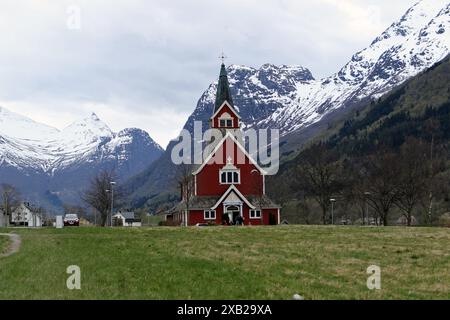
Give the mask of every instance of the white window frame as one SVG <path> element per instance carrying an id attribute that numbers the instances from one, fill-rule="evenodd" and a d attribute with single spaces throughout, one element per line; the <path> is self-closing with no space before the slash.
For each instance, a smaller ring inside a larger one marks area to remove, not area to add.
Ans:
<path id="1" fill-rule="evenodd" d="M 222 128 L 233 128 L 234 126 L 234 119 L 230 114 L 226 113 L 223 113 L 219 118 L 219 127 Z M 231 125 L 228 125 L 228 121 L 231 121 Z M 224 121 L 224 125 L 222 125 L 221 121 Z"/>
<path id="2" fill-rule="evenodd" d="M 251 219 L 261 219 L 262 215 L 262 210 L 258 209 L 251 209 L 249 213 L 250 220 Z M 259 212 L 259 216 L 256 215 L 257 212 Z"/>
<path id="3" fill-rule="evenodd" d="M 216 210 L 204 210 L 204 220 L 216 220 Z M 207 212 L 209 215 L 209 217 L 207 217 Z M 213 213 L 214 217 L 211 217 Z"/>
<path id="4" fill-rule="evenodd" d="M 241 182 L 240 170 L 220 170 L 219 173 L 219 183 L 222 185 L 233 185 L 240 184 Z M 223 182 L 222 179 L 222 174 L 225 173 L 226 173 L 226 182 Z M 232 175 L 231 183 L 228 179 L 228 173 L 229 173 L 233 174 Z M 237 173 L 237 182 L 234 181 L 234 174 Z"/>

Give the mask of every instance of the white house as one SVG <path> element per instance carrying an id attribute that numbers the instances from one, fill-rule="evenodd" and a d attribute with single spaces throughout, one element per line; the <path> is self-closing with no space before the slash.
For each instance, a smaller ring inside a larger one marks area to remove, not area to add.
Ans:
<path id="1" fill-rule="evenodd" d="M 120 211 L 113 215 L 114 224 L 115 226 L 134 227 L 141 227 L 142 225 L 141 219 L 135 217 L 135 213 L 126 211 L 124 212 Z"/>
<path id="2" fill-rule="evenodd" d="M 31 227 L 42 227 L 42 218 L 41 214 L 37 208 L 35 208 L 28 203 L 22 203 L 13 210 L 11 214 L 11 224 L 18 226 L 19 225 Z"/>

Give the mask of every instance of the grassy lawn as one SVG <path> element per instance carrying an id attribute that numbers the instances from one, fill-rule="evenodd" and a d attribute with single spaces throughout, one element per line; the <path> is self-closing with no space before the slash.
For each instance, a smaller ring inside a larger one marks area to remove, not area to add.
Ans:
<path id="1" fill-rule="evenodd" d="M 377 228 L 298 226 L 277 226 L 279 227 L 207 228 L 165 228 L 115 229 L 87 228 L 43 229 L 37 230 L 17 229 L 23 240 L 20 252 L 7 258 L 0 258 L 0 299 L 249 299 L 290 299 L 294 293 L 299 293 L 307 299 L 414 299 L 433 298 L 450 299 L 450 229 L 412 228 Z M 371 264 L 380 265 L 382 290 L 369 291 L 366 286 L 367 268 Z M 68 290 L 66 286 L 66 268 L 70 265 L 78 265 L 81 269 L 81 290 Z M 6 240 L 0 236 L 0 249 Z M 0 229 L 0 233 L 12 230 Z"/>
<path id="2" fill-rule="evenodd" d="M 9 241 L 7 237 L 5 236 L 1 236 L 0 234 L 0 254 L 2 254 L 5 250 Z"/>

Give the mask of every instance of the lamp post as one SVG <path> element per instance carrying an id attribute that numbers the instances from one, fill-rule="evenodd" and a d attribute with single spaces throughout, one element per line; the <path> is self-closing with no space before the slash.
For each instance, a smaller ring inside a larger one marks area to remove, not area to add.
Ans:
<path id="1" fill-rule="evenodd" d="M 114 185 L 117 183 L 113 181 L 110 182 L 111 188 L 111 215 L 110 219 L 111 227 L 113 227 L 113 213 L 114 197 Z"/>
<path id="2" fill-rule="evenodd" d="M 332 225 L 334 225 L 334 204 L 336 201 L 336 199 L 332 198 L 330 199 L 331 205 L 331 211 Z"/>
<path id="3" fill-rule="evenodd" d="M 4 208 L 6 212 L 5 213 L 6 223 L 6 227 L 9 227 L 10 217 L 8 203 L 8 198 L 9 197 L 5 196 L 5 208 Z"/>

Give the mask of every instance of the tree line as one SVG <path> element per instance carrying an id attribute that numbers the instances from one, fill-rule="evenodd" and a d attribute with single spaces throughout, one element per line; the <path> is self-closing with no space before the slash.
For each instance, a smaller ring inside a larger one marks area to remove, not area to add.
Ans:
<path id="1" fill-rule="evenodd" d="M 294 204 L 293 212 L 302 212 L 305 218 L 303 222 L 310 223 L 319 221 L 324 225 L 332 222 L 333 205 L 339 208 L 341 220 L 345 223 L 349 218 L 357 219 L 362 223 L 369 223 L 367 214 L 370 210 L 374 223 L 386 226 L 392 222 L 391 216 L 394 211 L 403 217 L 405 224 L 409 226 L 416 222 L 415 218 L 420 214 L 421 224 L 433 225 L 438 217 L 436 210 L 436 203 L 448 201 L 449 194 L 448 163 L 448 152 L 444 145 L 435 145 L 433 141 L 429 142 L 409 136 L 399 148 L 388 147 L 381 144 L 370 154 L 360 157 L 350 157 L 341 153 L 338 148 L 332 148 L 325 142 L 314 144 L 302 152 L 294 163 L 277 178 L 271 180 L 274 186 L 270 189 L 273 196 L 283 204 Z M 314 213 L 320 208 L 320 218 Z"/>

